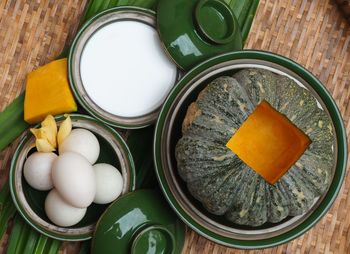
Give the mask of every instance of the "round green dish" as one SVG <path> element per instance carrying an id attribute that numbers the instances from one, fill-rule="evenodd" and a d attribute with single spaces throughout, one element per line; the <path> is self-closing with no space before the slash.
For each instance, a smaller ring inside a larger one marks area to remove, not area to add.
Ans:
<path id="1" fill-rule="evenodd" d="M 97 224 L 93 239 L 91 252 L 96 254 L 101 253 L 108 254 L 116 253 L 124 254 L 128 253 L 139 254 L 143 253 L 166 254 L 180 254 L 184 245 L 185 235 L 185 227 L 183 223 L 177 219 L 176 215 L 170 210 L 160 194 L 153 190 L 139 190 L 127 194 L 117 199 L 103 214 Z"/>
<path id="2" fill-rule="evenodd" d="M 88 207 L 85 217 L 76 225 L 69 227 L 59 227 L 50 222 L 45 213 L 44 204 L 48 191 L 39 191 L 32 188 L 27 184 L 23 176 L 23 166 L 26 159 L 27 155 L 35 151 L 32 145 L 34 144 L 34 137 L 29 131 L 22 139 L 14 154 L 12 161 L 9 175 L 10 189 L 12 197 L 17 209 L 24 219 L 34 228 L 41 233 L 53 238 L 66 241 L 80 241 L 90 239 L 94 230 L 96 221 L 109 205 L 101 205 L 93 204 Z M 135 189 L 135 168 L 132 156 L 126 144 L 122 138 L 116 131 L 109 127 L 88 116 L 73 114 L 71 116 L 73 128 L 77 127 L 87 129 L 93 132 L 99 140 L 100 146 L 100 154 L 97 163 L 108 163 L 119 169 L 123 177 L 124 183 L 122 193 L 125 194 Z M 62 115 L 56 118 L 58 124 L 65 119 Z"/>
<path id="3" fill-rule="evenodd" d="M 227 246 L 247 249 L 266 248 L 278 245 L 294 239 L 304 233 L 320 220 L 330 207 L 337 196 L 344 177 L 347 159 L 347 153 L 346 134 L 341 116 L 336 104 L 326 89 L 312 74 L 296 63 L 284 57 L 263 51 L 242 51 L 227 54 L 216 57 L 204 62 L 196 67 L 185 76 L 170 93 L 162 109 L 156 128 L 154 147 L 154 155 L 157 177 L 168 202 L 185 223 L 202 235 L 214 241 Z M 309 211 L 299 216 L 290 217 L 279 223 L 266 224 L 260 227 L 250 227 L 229 223 L 220 217 L 205 212 L 203 207 L 189 194 L 185 184 L 180 178 L 176 169 L 176 162 L 174 156 L 175 145 L 181 136 L 181 124 L 189 104 L 195 100 L 199 92 L 214 79 L 220 76 L 229 75 L 233 72 L 247 68 L 264 68 L 291 77 L 309 89 L 332 120 L 332 128 L 335 134 L 334 147 L 335 156 L 332 181 L 326 193 L 318 199 Z"/>
<path id="4" fill-rule="evenodd" d="M 159 34 L 164 47 L 175 63 L 183 69 L 187 71 L 194 66 L 211 57 L 221 54 L 242 49 L 242 38 L 237 19 L 230 8 L 224 1 L 218 0 L 190 0 L 160 0 L 157 9 L 157 22 Z"/>

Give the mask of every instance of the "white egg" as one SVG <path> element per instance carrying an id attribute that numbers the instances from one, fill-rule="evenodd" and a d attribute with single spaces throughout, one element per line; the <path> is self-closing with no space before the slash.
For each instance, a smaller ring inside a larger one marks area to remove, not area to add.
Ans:
<path id="1" fill-rule="evenodd" d="M 105 204 L 109 203 L 113 201 L 121 194 L 123 187 L 123 179 L 121 173 L 114 167 L 112 165 L 101 163 L 102 164 L 97 164 L 93 166 L 95 172 L 96 186 L 96 194 L 93 202 L 99 204 Z"/>
<path id="2" fill-rule="evenodd" d="M 86 158 L 81 155 L 77 153 L 67 152 L 57 157 L 53 164 L 52 171 L 52 177 L 53 183 L 55 187 L 61 196 L 71 205 L 79 208 L 83 208 L 88 207 L 92 203 L 95 196 L 96 190 L 95 176 L 94 171 L 92 166 Z"/>
<path id="3" fill-rule="evenodd" d="M 55 224 L 59 226 L 68 227 L 77 224 L 84 216 L 86 212 L 87 208 L 77 208 L 72 206 L 65 201 L 59 194 L 56 189 L 52 189 L 47 196 L 45 202 L 45 211 L 49 219 Z"/>
<path id="4" fill-rule="evenodd" d="M 45 191 L 52 189 L 53 185 L 51 177 L 51 170 L 53 162 L 57 157 L 57 155 L 53 153 L 49 153 L 35 152 L 27 158 L 26 162 L 25 162 L 23 171 L 24 177 L 28 184 L 35 189 Z"/>
<path id="5" fill-rule="evenodd" d="M 100 146 L 98 140 L 95 135 L 91 132 L 85 129 L 74 129 L 62 142 L 59 147 L 59 153 L 60 155 L 66 152 L 75 152 L 80 154 L 87 158 L 87 159 L 92 165 L 97 161 L 100 151 Z"/>

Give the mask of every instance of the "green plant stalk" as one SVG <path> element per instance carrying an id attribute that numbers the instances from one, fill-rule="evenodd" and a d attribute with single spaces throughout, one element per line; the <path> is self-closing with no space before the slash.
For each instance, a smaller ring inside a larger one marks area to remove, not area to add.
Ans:
<path id="1" fill-rule="evenodd" d="M 57 254 L 61 245 L 62 242 L 58 240 L 53 239 L 46 237 L 47 239 L 44 250 L 42 253 L 33 252 L 33 254 Z"/>
<path id="2" fill-rule="evenodd" d="M 26 253 L 33 253 L 35 249 L 37 243 L 38 243 L 40 236 L 40 234 L 32 229 L 26 222 L 24 222 L 28 228 L 27 235 L 23 250 L 25 250 Z"/>
<path id="3" fill-rule="evenodd" d="M 127 141 L 128 146 L 133 156 L 136 168 L 136 189 L 142 188 L 151 187 L 153 186 L 149 184 L 156 184 L 156 181 L 152 181 L 155 179 L 154 171 L 153 154 L 153 150 L 149 148 L 153 146 L 154 125 L 143 129 L 131 131 Z"/>
<path id="4" fill-rule="evenodd" d="M 91 241 L 85 241 L 83 242 L 82 242 L 80 247 L 79 254 L 89 254 L 90 252 Z"/>
<path id="5" fill-rule="evenodd" d="M 61 245 L 61 241 L 50 238 L 38 233 L 36 234 L 38 234 L 34 248 L 31 253 L 36 254 L 57 254 Z"/>
<path id="6" fill-rule="evenodd" d="M 233 12 L 238 20 L 240 28 L 241 30 L 244 24 L 241 21 L 240 23 L 239 16 L 243 15 L 242 14 L 242 10 L 248 7 L 244 7 L 251 4 L 249 3 L 253 0 L 243 0 L 245 1 L 237 0 L 224 0 L 231 8 L 233 11 Z"/>
<path id="7" fill-rule="evenodd" d="M 49 238 L 41 234 L 35 230 L 31 228 L 31 226 L 24 221 L 23 218 L 18 215 L 14 219 L 14 224 L 9 240 L 7 251 L 8 254 L 20 254 L 24 253 L 29 254 L 56 254 L 60 248 L 61 242 L 57 240 Z"/>
<path id="8" fill-rule="evenodd" d="M 8 223 L 11 220 L 15 214 L 16 210 L 15 206 L 12 204 L 8 204 L 3 210 L 1 213 L 0 222 L 0 240 L 2 236 L 3 236 L 7 229 Z M 12 203 L 12 200 L 11 201 Z"/>
<path id="9" fill-rule="evenodd" d="M 246 39 L 247 39 L 254 20 L 259 3 L 260 0 L 253 0 L 253 2 L 248 12 L 248 14 L 246 17 L 245 22 L 244 20 L 244 25 L 242 29 L 242 38 L 244 38 L 243 42 L 244 42 L 245 45 Z"/>
<path id="10" fill-rule="evenodd" d="M 33 253 L 38 254 L 45 254 L 44 250 L 46 245 L 50 239 L 47 237 L 41 234 L 39 237 L 39 240 L 38 238 L 37 243 L 34 249 Z"/>
<path id="11" fill-rule="evenodd" d="M 12 201 L 11 195 L 10 194 L 8 182 L 6 182 L 0 192 L 0 239 L 1 239 L 7 228 L 9 220 L 13 217 L 16 211 L 16 209 Z"/>
<path id="12" fill-rule="evenodd" d="M 7 147 L 11 142 L 15 139 L 29 126 L 24 120 L 24 93 L 20 94 L 0 115 L 0 151 Z"/>
<path id="13" fill-rule="evenodd" d="M 14 223 L 9 241 L 7 250 L 7 254 L 20 254 L 25 253 L 24 250 L 28 237 L 30 229 L 30 226 L 24 222 L 24 221 L 18 214 L 15 218 Z"/>
<path id="14" fill-rule="evenodd" d="M 245 23 L 245 21 L 248 15 L 250 9 L 252 5 L 254 0 L 246 0 L 245 2 L 244 0 L 244 5 L 243 5 L 241 10 L 239 16 L 237 16 L 237 18 L 240 25 L 241 23 L 241 31 Z"/>
<path id="15" fill-rule="evenodd" d="M 6 181 L 2 188 L 0 192 L 0 212 L 2 211 L 3 207 L 5 204 L 7 200 L 10 195 L 9 185 Z"/>

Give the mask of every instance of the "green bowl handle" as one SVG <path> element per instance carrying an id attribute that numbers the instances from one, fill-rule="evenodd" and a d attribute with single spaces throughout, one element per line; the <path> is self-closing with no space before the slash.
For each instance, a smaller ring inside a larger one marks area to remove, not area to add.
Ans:
<path id="1" fill-rule="evenodd" d="M 161 225 L 152 225 L 142 229 L 140 232 L 138 232 L 135 236 L 131 245 L 131 254 L 153 253 L 160 254 L 166 253 L 173 254 L 175 249 L 175 237 L 172 232 L 168 230 L 165 226 Z"/>
<path id="2" fill-rule="evenodd" d="M 224 1 L 218 0 L 200 0 L 196 5 L 194 12 L 194 21 L 196 29 L 199 35 L 205 40 L 213 44 L 227 44 L 231 42 L 234 38 L 239 28 L 238 22 L 235 17 L 231 9 Z"/>

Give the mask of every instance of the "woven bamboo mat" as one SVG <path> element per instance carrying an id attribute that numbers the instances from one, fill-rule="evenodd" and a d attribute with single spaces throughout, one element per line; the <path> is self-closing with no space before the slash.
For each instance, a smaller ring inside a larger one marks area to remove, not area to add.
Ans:
<path id="1" fill-rule="evenodd" d="M 253 27 L 245 48 L 268 50 L 288 57 L 302 64 L 320 79 L 327 87 L 338 104 L 344 119 L 348 136 L 350 135 L 350 46 L 350 28 L 332 0 L 261 0 Z M 0 0 L 0 112 L 22 91 L 26 73 L 33 69 L 54 59 L 74 33 L 87 0 L 67 0 L 63 1 L 45 0 Z M 350 253 L 350 214 L 348 210 L 350 206 L 350 177 L 348 174 L 339 196 L 329 212 L 317 225 L 303 236 L 287 244 L 271 249 L 252 251 L 244 251 L 226 248 L 209 241 L 188 229 L 184 253 L 301 253 Z M 6 179 L 11 157 L 15 143 L 0 154 L 0 185 Z M 61 249 L 61 253 L 75 253 L 80 244 L 65 243 Z M 7 234 L 1 241 L 0 251 L 4 251 L 8 238 Z"/>

